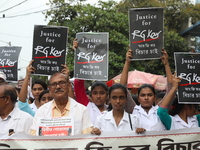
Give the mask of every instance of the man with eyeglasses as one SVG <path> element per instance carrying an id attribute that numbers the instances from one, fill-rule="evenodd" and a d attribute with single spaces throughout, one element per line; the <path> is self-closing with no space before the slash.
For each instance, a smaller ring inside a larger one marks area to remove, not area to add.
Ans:
<path id="1" fill-rule="evenodd" d="M 90 133 L 92 126 L 87 109 L 86 107 L 81 104 L 77 102 L 68 95 L 70 83 L 68 75 L 61 73 L 56 73 L 51 76 L 49 83 L 49 90 L 54 100 L 51 101 L 45 104 L 39 108 L 34 117 L 33 126 L 32 124 L 31 131 L 30 135 L 45 135 L 45 132 L 41 132 L 44 130 L 62 130 L 61 127 L 58 129 L 54 126 L 43 128 L 40 123 L 41 122 L 42 124 L 44 120 L 47 119 L 51 120 L 54 119 L 54 125 L 55 123 L 57 118 L 59 122 L 63 118 L 69 119 L 70 118 L 71 123 L 68 127 L 63 121 L 63 126 L 65 126 L 67 130 L 70 126 L 70 131 L 70 135 L 75 135 L 87 133 Z M 64 136 L 69 135 L 69 134 L 59 134 Z M 39 119 L 43 118 L 43 121 Z"/>
<path id="2" fill-rule="evenodd" d="M 20 110 L 19 109 L 15 104 L 17 101 L 17 94 L 15 89 L 13 86 L 5 84 L 1 84 L 0 87 L 0 134 L 9 135 L 9 130 L 11 130 L 15 133 L 24 133 L 28 134 L 31 126 L 32 125 L 33 117 L 27 113 Z"/>

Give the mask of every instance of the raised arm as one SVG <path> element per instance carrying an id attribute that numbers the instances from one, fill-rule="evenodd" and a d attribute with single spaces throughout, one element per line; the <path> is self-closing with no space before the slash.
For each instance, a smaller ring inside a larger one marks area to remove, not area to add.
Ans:
<path id="1" fill-rule="evenodd" d="M 168 94 L 165 96 L 159 105 L 164 108 L 168 108 L 168 107 L 174 96 L 177 90 L 178 86 L 181 81 L 181 78 L 180 77 L 176 77 L 172 76 L 172 87 Z"/>
<path id="2" fill-rule="evenodd" d="M 171 102 L 174 98 L 175 93 L 177 90 L 179 84 L 181 80 L 179 77 L 176 77 L 172 76 L 172 87 L 169 92 L 168 92 L 160 103 L 159 106 L 160 106 L 157 111 L 157 114 L 162 122 L 165 126 L 167 130 L 170 130 L 171 129 L 172 119 L 170 115 L 168 113 L 168 108 Z"/>
<path id="3" fill-rule="evenodd" d="M 75 51 L 78 46 L 78 43 L 76 37 L 73 41 L 73 44 L 72 49 Z"/>
<path id="4" fill-rule="evenodd" d="M 20 101 L 25 103 L 27 98 L 28 88 L 28 84 L 31 74 L 31 73 L 35 71 L 35 69 L 36 68 L 32 67 L 32 64 L 34 60 L 32 60 L 32 62 L 31 60 L 29 64 L 26 68 L 26 75 L 24 80 L 22 86 L 21 90 L 19 94 L 19 99 Z"/>
<path id="5" fill-rule="evenodd" d="M 132 50 L 129 49 L 126 54 L 126 59 L 122 72 L 121 76 L 120 81 L 121 84 L 126 85 L 127 83 L 128 78 L 128 74 L 130 66 L 131 60 L 130 60 L 132 57 L 132 52 L 133 54 Z"/>
<path id="6" fill-rule="evenodd" d="M 61 72 L 62 73 L 68 76 L 68 78 L 70 74 L 70 70 L 69 70 L 67 65 L 62 65 L 64 64 L 61 65 L 63 68 Z M 71 96 L 71 98 L 75 99 L 74 92 L 72 88 L 72 86 L 70 82 L 69 85 L 70 83 L 69 88 L 69 93 L 68 94 L 70 98 Z"/>
<path id="7" fill-rule="evenodd" d="M 162 52 L 163 54 L 161 58 L 162 62 L 164 65 L 167 78 L 167 82 L 170 83 L 172 83 L 172 74 L 169 64 L 168 59 L 169 57 L 167 51 L 164 49 L 162 49 Z"/>
<path id="8" fill-rule="evenodd" d="M 132 50 L 129 49 L 126 53 L 126 59 L 122 72 L 120 80 L 120 83 L 124 85 L 127 85 L 128 78 L 128 74 L 130 66 L 131 61 L 130 59 L 132 58 L 132 54 L 133 54 Z M 132 113 L 134 108 L 136 104 L 131 95 L 131 94 L 127 88 L 128 93 L 127 96 L 127 102 L 125 106 L 125 111 L 129 113 Z"/>

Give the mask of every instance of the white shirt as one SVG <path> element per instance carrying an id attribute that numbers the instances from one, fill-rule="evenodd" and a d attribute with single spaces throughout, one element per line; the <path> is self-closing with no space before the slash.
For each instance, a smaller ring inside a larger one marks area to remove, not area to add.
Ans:
<path id="1" fill-rule="evenodd" d="M 70 101 L 70 110 L 68 116 L 73 118 L 74 120 L 74 135 L 82 134 L 82 130 L 83 131 L 88 128 L 92 127 L 92 123 L 91 123 L 87 109 L 85 106 L 77 102 L 73 99 L 69 97 L 68 96 L 68 100 Z M 39 129 L 38 119 L 41 118 L 51 118 L 52 116 L 52 104 L 54 100 L 50 101 L 51 102 L 46 103 L 39 108 L 36 113 L 34 117 L 33 123 L 31 127 L 31 130 L 33 130 L 37 131 L 38 127 Z"/>
<path id="2" fill-rule="evenodd" d="M 29 105 L 34 112 L 36 112 L 38 109 L 35 103 L 35 101 Z"/>
<path id="3" fill-rule="evenodd" d="M 107 131 L 132 131 L 129 118 L 128 113 L 124 111 L 124 113 L 123 117 L 120 122 L 118 126 L 116 124 L 115 120 L 113 116 L 113 112 L 112 110 L 110 111 L 98 116 L 95 124 L 95 127 L 99 128 L 100 130 L 104 132 Z M 132 115 L 130 115 L 131 120 L 132 124 L 133 131 L 135 131 L 136 127 L 138 123 L 138 121 L 136 117 Z"/>
<path id="4" fill-rule="evenodd" d="M 157 114 L 157 112 L 158 106 L 152 106 L 152 107 L 148 112 L 148 114 L 141 106 L 140 104 L 140 106 L 136 105 L 134 108 L 133 112 L 132 114 L 137 116 L 137 117 L 139 120 L 139 125 L 138 127 L 146 129 L 146 131 L 161 131 L 165 130 L 165 128 Z"/>
<path id="5" fill-rule="evenodd" d="M 98 116 L 105 113 L 106 112 L 108 111 L 105 111 L 101 112 L 95 104 L 91 102 L 89 102 L 87 106 L 89 113 L 91 122 L 94 124 L 95 124 L 97 116 Z M 107 105 L 104 105 L 105 109 L 107 109 Z"/>
<path id="6" fill-rule="evenodd" d="M 7 117 L 3 119 L 0 116 L 0 134 L 4 134 L 8 135 L 9 131 L 9 129 L 14 129 L 14 132 L 17 133 L 24 133 L 28 134 L 33 121 L 33 117 L 27 113 L 22 111 L 16 106 L 14 108 Z"/>
<path id="7" fill-rule="evenodd" d="M 198 125 L 198 121 L 196 116 L 191 117 L 187 117 L 187 119 L 188 123 L 187 123 L 180 118 L 179 115 L 174 115 L 176 116 L 170 116 L 172 119 L 171 127 L 170 130 L 180 129 L 187 128 L 199 127 Z"/>

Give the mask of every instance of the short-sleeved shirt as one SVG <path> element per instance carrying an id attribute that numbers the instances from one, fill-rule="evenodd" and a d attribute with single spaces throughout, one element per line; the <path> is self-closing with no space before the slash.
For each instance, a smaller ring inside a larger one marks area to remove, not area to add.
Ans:
<path id="1" fill-rule="evenodd" d="M 142 128 L 146 129 L 146 131 L 161 131 L 165 130 L 165 127 L 158 116 L 157 113 L 158 106 L 156 105 L 157 106 L 152 106 L 152 107 L 148 112 L 148 113 L 140 106 L 142 105 L 137 106 L 137 104 L 134 108 L 133 112 L 132 114 L 136 115 L 139 120 L 139 127 Z"/>
<path id="2" fill-rule="evenodd" d="M 131 131 L 133 130 L 134 132 L 137 127 L 136 127 L 138 124 L 138 120 L 135 116 L 131 115 L 129 120 L 129 116 L 128 116 L 129 114 L 128 113 L 124 111 L 124 113 L 123 117 L 120 122 L 118 126 L 116 124 L 115 120 L 113 116 L 113 112 L 112 110 L 110 111 L 98 116 L 96 120 L 95 127 L 100 129 L 100 130 L 104 132 L 109 131 Z M 132 130 L 131 127 L 131 123 L 132 125 Z M 130 119 L 132 120 L 130 122 Z"/>
<path id="3" fill-rule="evenodd" d="M 169 115 L 168 113 L 168 109 L 166 108 L 159 107 L 158 111 L 157 113 L 161 120 L 165 126 L 167 130 L 172 130 L 179 129 L 188 128 L 199 127 L 199 123 L 200 119 L 198 122 L 199 117 L 195 116 L 195 115 L 191 117 L 187 117 L 187 122 L 189 123 L 187 123 L 181 119 L 179 115 L 178 114 L 174 116 Z"/>
<path id="4" fill-rule="evenodd" d="M 105 113 L 106 112 L 108 111 L 106 110 L 108 106 L 106 105 L 104 105 L 105 111 L 101 112 L 99 109 L 94 103 L 90 102 L 89 102 L 87 106 L 88 112 L 89 110 L 90 119 L 93 124 L 95 124 L 97 116 L 98 116 Z"/>

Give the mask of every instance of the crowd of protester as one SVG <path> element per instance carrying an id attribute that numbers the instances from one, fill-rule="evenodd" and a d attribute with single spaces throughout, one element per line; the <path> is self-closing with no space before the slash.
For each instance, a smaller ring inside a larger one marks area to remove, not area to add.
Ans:
<path id="1" fill-rule="evenodd" d="M 199 127 L 200 123 L 200 117 L 198 113 L 199 109 L 198 105 L 194 104 L 179 104 L 177 99 L 176 92 L 180 82 L 181 78 L 172 75 L 169 65 L 167 52 L 163 49 L 161 59 L 166 71 L 168 86 L 165 92 L 163 91 L 156 92 L 155 88 L 149 84 L 144 84 L 139 87 L 137 95 L 132 95 L 126 87 L 127 83 L 129 67 L 130 67 L 132 55 L 133 55 L 132 50 L 129 49 L 126 54 L 126 60 L 122 72 L 120 82 L 108 87 L 105 82 L 97 81 L 92 83 L 89 94 L 85 87 L 84 80 L 75 79 L 73 84 L 74 88 L 69 80 L 69 70 L 67 66 L 62 64 L 63 70 L 54 74 L 50 77 L 48 86 L 44 81 L 38 79 L 33 82 L 31 88 L 32 97 L 28 97 L 28 84 L 31 74 L 36 69 L 32 67 L 33 59 L 26 69 L 26 75 L 23 83 L 21 89 L 9 85 L 6 81 L 6 75 L 2 72 L 0 72 L 0 130 L 0 135 L 5 134 L 10 135 L 16 133 L 24 133 L 34 135 L 40 135 L 38 132 L 40 118 L 54 118 L 69 117 L 73 118 L 74 130 L 71 135 L 76 135 L 88 133 L 99 135 L 103 132 L 116 131 L 126 131 L 135 132 L 139 134 L 148 131 L 160 131 L 187 128 Z M 75 41 L 74 41 L 75 49 L 79 44 Z"/>

